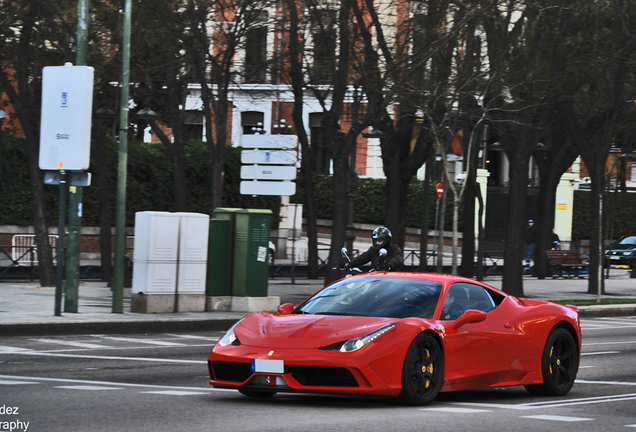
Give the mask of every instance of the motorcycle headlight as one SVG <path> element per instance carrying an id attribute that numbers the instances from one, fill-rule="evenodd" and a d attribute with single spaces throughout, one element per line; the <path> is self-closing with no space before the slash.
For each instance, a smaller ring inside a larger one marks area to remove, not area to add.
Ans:
<path id="1" fill-rule="evenodd" d="M 344 343 L 340 349 L 341 352 L 352 352 L 360 349 L 383 334 L 397 326 L 397 324 L 388 324 L 374 331 L 363 336 L 358 337 L 351 339 Z"/>
<path id="2" fill-rule="evenodd" d="M 241 345 L 241 344 L 238 338 L 235 333 L 235 327 L 241 322 L 239 321 L 232 326 L 220 340 L 219 338 L 218 344 L 224 347 L 230 345 L 236 346 Z"/>

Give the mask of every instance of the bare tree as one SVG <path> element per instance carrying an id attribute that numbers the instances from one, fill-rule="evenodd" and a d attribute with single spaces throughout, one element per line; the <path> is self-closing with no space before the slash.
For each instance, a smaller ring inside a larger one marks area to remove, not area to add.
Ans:
<path id="1" fill-rule="evenodd" d="M 51 2 L 34 0 L 29 2 L 3 2 L 0 23 L 0 55 L 2 67 L 0 71 L 0 87 L 6 94 L 16 113 L 22 130 L 24 134 L 33 207 L 33 223 L 38 254 L 40 282 L 41 286 L 55 286 L 55 278 L 51 248 L 48 237 L 48 221 L 44 196 L 44 187 L 39 165 L 39 125 L 42 69 L 43 65 L 59 65 L 74 58 L 72 49 L 74 30 L 73 24 L 65 20 L 67 11 L 74 10 L 69 2 Z"/>

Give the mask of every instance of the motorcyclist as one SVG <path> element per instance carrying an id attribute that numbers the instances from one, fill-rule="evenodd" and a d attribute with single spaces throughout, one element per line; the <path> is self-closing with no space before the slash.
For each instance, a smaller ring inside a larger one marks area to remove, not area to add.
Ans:
<path id="1" fill-rule="evenodd" d="M 403 262 L 403 254 L 399 246 L 391 244 L 392 235 L 388 228 L 381 226 L 374 230 L 372 236 L 372 245 L 368 250 L 352 260 L 344 266 L 349 267 L 358 267 L 371 261 L 371 268 L 375 270 L 386 271 L 397 270 L 401 269 Z M 382 256 L 380 253 L 381 248 L 386 250 L 386 255 Z"/>

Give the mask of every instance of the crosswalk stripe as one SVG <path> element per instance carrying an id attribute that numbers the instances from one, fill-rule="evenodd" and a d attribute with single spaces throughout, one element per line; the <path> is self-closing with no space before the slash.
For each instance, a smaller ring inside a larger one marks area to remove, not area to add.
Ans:
<path id="1" fill-rule="evenodd" d="M 571 422 L 588 421 L 595 420 L 591 418 L 571 417 L 567 416 L 545 415 L 536 415 L 534 416 L 521 416 L 521 418 L 535 419 L 544 420 L 556 421 L 565 422 Z"/>
<path id="2" fill-rule="evenodd" d="M 110 346 L 90 343 L 70 341 L 55 339 L 32 339 L 35 341 L 52 344 L 56 344 L 65 345 L 82 348 L 95 349 L 102 349 L 113 348 Z"/>
<path id="3" fill-rule="evenodd" d="M 177 338 L 190 339 L 207 340 L 205 341 L 215 342 L 220 338 L 218 337 L 211 337 L 192 335 L 171 334 L 168 334 L 169 336 Z"/>
<path id="4" fill-rule="evenodd" d="M 207 395 L 208 393 L 192 391 L 183 391 L 168 390 L 164 391 L 144 391 L 139 393 L 148 394 L 170 395 L 182 396 L 185 395 Z"/>
<path id="5" fill-rule="evenodd" d="M 4 380 L 0 380 L 0 385 L 20 385 L 39 384 L 38 382 L 18 381 Z"/>
<path id="6" fill-rule="evenodd" d="M 185 346 L 185 344 L 173 342 L 161 341 L 149 339 L 131 338 L 120 337 L 102 336 L 104 339 L 111 340 L 121 341 L 135 343 L 155 345 L 162 346 Z"/>
<path id="7" fill-rule="evenodd" d="M 53 386 L 56 388 L 60 389 L 81 390 L 93 391 L 110 390 L 122 390 L 122 388 L 112 387 L 99 386 L 81 385 L 76 385 L 72 386 Z"/>

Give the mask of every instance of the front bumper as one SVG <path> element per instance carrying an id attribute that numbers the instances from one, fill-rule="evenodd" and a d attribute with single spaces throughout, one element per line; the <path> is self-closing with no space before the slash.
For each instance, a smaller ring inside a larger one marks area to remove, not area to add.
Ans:
<path id="1" fill-rule="evenodd" d="M 373 350 L 365 352 L 343 353 L 336 351 L 313 349 L 270 349 L 241 346 L 225 347 L 216 346 L 209 357 L 208 366 L 210 377 L 209 383 L 217 388 L 269 390 L 279 392 L 296 392 L 362 394 L 382 396 L 397 396 L 401 390 L 401 370 L 405 353 L 388 350 L 388 354 Z M 282 373 L 260 372 L 252 370 L 252 359 L 260 359 L 283 360 L 285 369 Z"/>

